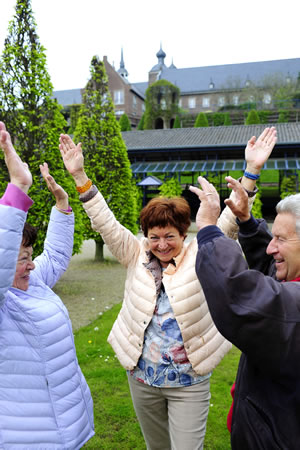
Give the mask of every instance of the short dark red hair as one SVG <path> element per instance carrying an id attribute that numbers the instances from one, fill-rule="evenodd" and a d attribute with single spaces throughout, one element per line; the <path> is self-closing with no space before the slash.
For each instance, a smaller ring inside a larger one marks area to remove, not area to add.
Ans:
<path id="1" fill-rule="evenodd" d="M 27 222 L 26 222 L 23 229 L 22 245 L 25 247 L 32 247 L 34 244 L 37 238 L 37 229 L 33 226 Z"/>
<path id="2" fill-rule="evenodd" d="M 181 236 L 185 236 L 188 229 L 191 223 L 191 218 L 190 220 L 191 212 L 188 202 L 182 197 L 174 197 L 170 198 L 164 197 L 157 197 L 150 200 L 148 204 L 143 208 L 140 214 L 140 222 L 142 230 L 146 238 L 148 235 L 148 230 L 155 227 L 166 228 L 164 227 L 171 226 L 176 228 Z"/>

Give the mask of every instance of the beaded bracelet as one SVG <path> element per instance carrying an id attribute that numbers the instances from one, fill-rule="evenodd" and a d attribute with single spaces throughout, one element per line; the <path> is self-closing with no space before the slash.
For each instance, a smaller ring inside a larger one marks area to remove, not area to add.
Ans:
<path id="1" fill-rule="evenodd" d="M 92 185 L 92 182 L 89 178 L 88 181 L 82 186 L 76 186 L 76 190 L 81 194 L 82 194 L 89 190 Z"/>
<path id="2" fill-rule="evenodd" d="M 253 174 L 249 172 L 245 171 L 244 174 L 245 177 L 253 180 L 257 180 L 261 177 L 260 176 L 259 174 Z"/>

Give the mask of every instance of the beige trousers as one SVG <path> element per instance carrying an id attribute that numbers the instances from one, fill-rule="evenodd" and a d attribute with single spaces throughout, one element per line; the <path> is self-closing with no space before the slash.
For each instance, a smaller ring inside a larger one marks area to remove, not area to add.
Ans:
<path id="1" fill-rule="evenodd" d="M 210 383 L 209 378 L 202 382 L 191 386 L 174 388 L 163 388 L 153 387 L 135 380 L 131 375 L 128 375 L 129 385 L 134 407 L 148 450 L 201 450 L 203 447 L 207 418 L 209 409 L 210 391 Z"/>

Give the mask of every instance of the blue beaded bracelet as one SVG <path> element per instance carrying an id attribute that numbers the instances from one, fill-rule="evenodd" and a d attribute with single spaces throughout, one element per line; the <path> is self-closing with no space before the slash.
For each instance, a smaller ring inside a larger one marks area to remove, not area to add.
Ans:
<path id="1" fill-rule="evenodd" d="M 245 177 L 253 180 L 258 180 L 260 176 L 259 174 L 253 174 L 249 172 L 245 171 L 244 174 Z"/>

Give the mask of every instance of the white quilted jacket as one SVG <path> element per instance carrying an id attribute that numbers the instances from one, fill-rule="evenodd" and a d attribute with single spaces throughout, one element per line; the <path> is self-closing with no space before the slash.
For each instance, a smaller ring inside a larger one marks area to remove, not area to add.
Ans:
<path id="1" fill-rule="evenodd" d="M 67 310 L 60 299 L 51 289 L 66 269 L 72 253 L 74 222 L 74 215 L 64 215 L 53 208 L 44 251 L 35 261 L 36 268 L 31 272 L 29 288 L 25 291 L 11 287 L 13 281 L 26 213 L 16 208 L 0 204 L 0 398 L 0 450 L 79 450 L 94 433 L 93 418 L 93 405 L 89 389 L 78 364 L 71 325 Z"/>
<path id="2" fill-rule="evenodd" d="M 94 198 L 84 204 L 84 208 L 90 218 L 93 229 L 101 234 L 110 251 L 127 269 L 124 298 L 121 310 L 108 337 L 108 341 L 113 348 L 120 362 L 125 369 L 130 370 L 135 367 L 142 352 L 144 333 L 152 318 L 156 302 L 156 292 L 154 278 L 150 272 L 142 264 L 148 262 L 146 252 L 149 248 L 146 237 L 139 240 L 128 230 L 117 221 L 99 192 Z M 199 375 L 205 375 L 214 369 L 232 346 L 218 331 L 211 318 L 203 292 L 195 271 L 195 261 L 198 247 L 196 237 L 189 244 L 185 244 L 182 251 L 175 260 L 176 268 L 171 263 L 163 273 L 163 282 L 183 337 L 184 346 L 193 368 Z M 218 224 L 225 234 L 236 239 L 237 226 L 234 217 L 229 209 L 225 207 Z"/>

